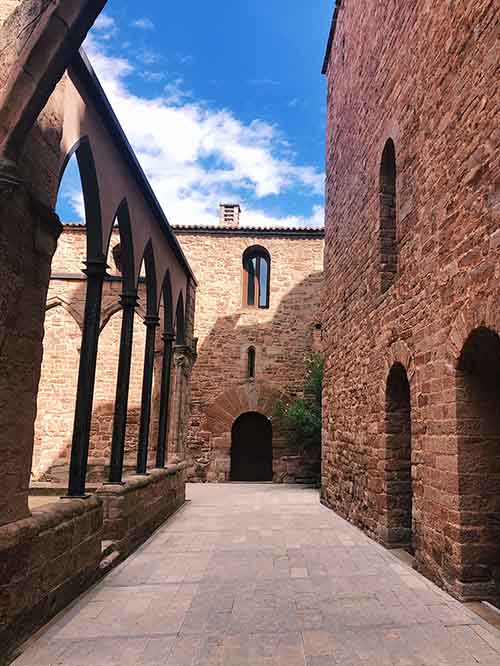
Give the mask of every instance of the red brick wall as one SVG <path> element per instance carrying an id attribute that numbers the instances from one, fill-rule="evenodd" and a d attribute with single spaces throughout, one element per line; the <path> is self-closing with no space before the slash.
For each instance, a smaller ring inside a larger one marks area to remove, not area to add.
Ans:
<path id="1" fill-rule="evenodd" d="M 292 442 L 279 419 L 273 418 L 277 400 L 284 394 L 301 393 L 304 380 L 304 359 L 311 351 L 317 336 L 314 325 L 321 322 L 320 299 L 322 285 L 323 239 L 300 238 L 245 236 L 228 233 L 222 236 L 182 232 L 177 236 L 199 283 L 196 296 L 195 335 L 198 339 L 198 358 L 193 370 L 191 386 L 191 417 L 186 439 L 189 464 L 188 478 L 192 480 L 223 481 L 229 479 L 230 465 L 231 429 L 235 419 L 245 411 L 258 411 L 273 419 L 273 472 L 276 481 L 291 481 L 299 477 L 313 476 L 317 463 L 318 451 L 304 456 L 301 447 Z M 242 257 L 244 250 L 253 245 L 262 245 L 271 255 L 270 309 L 242 308 Z M 247 350 L 251 345 L 256 348 L 256 379 L 252 382 L 247 379 Z"/>
<path id="2" fill-rule="evenodd" d="M 347 0 L 341 9 L 328 70 L 327 187 L 327 220 L 325 254 L 325 320 L 326 380 L 324 404 L 323 498 L 326 503 L 385 543 L 394 543 L 394 505 L 398 474 L 386 422 L 386 382 L 393 363 L 403 364 L 410 382 L 413 496 L 413 538 L 419 568 L 459 595 L 475 596 L 482 580 L 466 569 L 471 560 L 466 541 L 472 539 L 478 547 L 474 554 L 490 570 L 489 556 L 500 562 L 499 552 L 476 523 L 471 534 L 465 511 L 482 503 L 481 493 L 467 491 L 457 445 L 461 406 L 456 404 L 458 358 L 469 333 L 481 325 L 500 332 L 499 292 L 500 265 L 499 180 L 498 6 L 490 0 L 464 0 L 458 3 L 402 2 L 369 3 Z M 379 172 L 384 145 L 390 137 L 395 141 L 397 170 L 396 207 L 398 266 L 395 282 L 385 292 L 381 291 Z M 499 502 L 491 508 L 499 517 Z"/>

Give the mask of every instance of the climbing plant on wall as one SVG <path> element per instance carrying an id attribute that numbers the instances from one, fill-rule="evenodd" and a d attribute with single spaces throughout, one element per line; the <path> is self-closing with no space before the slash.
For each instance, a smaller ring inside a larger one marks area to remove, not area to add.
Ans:
<path id="1" fill-rule="evenodd" d="M 287 422 L 293 435 L 304 448 L 321 447 L 322 409 L 322 393 L 324 370 L 324 362 L 322 356 L 318 353 L 312 353 L 304 359 L 306 367 L 303 396 L 289 401 L 279 401 L 274 414 Z"/>

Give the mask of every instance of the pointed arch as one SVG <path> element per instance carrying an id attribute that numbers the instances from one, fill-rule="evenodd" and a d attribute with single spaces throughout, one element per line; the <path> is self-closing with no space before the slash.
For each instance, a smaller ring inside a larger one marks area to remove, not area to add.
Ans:
<path id="1" fill-rule="evenodd" d="M 170 272 L 167 270 L 163 283 L 162 290 L 164 314 L 163 315 L 164 332 L 172 332 L 174 323 L 173 318 L 173 306 L 172 289 L 170 276 Z"/>
<path id="2" fill-rule="evenodd" d="M 136 286 L 134 254 L 130 216 L 128 204 L 125 197 L 118 207 L 115 217 L 119 232 L 120 240 L 120 270 L 123 280 L 123 292 L 131 292 L 135 290 Z M 113 232 L 114 224 L 110 232 L 107 245 L 107 249 L 109 249 Z"/>
<path id="3" fill-rule="evenodd" d="M 64 160 L 60 171 L 58 189 L 58 194 L 62 182 L 63 176 L 70 160 L 75 155 L 77 160 L 80 176 L 84 201 L 87 244 L 87 260 L 103 257 L 102 233 L 102 218 L 99 187 L 95 162 L 89 138 L 85 136 L 77 141 L 68 152 Z"/>
<path id="4" fill-rule="evenodd" d="M 146 306 L 145 311 L 148 316 L 152 317 L 157 315 L 157 287 L 156 268 L 153 248 L 151 240 L 149 240 L 146 245 L 143 254 L 143 259 L 140 265 L 144 262 L 146 277 Z M 140 278 L 140 275 L 137 276 L 137 282 Z"/>
<path id="5" fill-rule="evenodd" d="M 184 299 L 181 291 L 177 304 L 176 311 L 176 324 L 175 328 L 176 332 L 176 345 L 185 345 L 185 320 Z"/>
<path id="6" fill-rule="evenodd" d="M 71 317 L 75 320 L 80 329 L 82 328 L 82 321 L 80 316 L 78 310 L 71 305 L 67 300 L 60 296 L 53 296 L 47 300 L 45 309 L 46 313 L 51 310 L 57 307 L 61 307 L 66 310 Z"/>

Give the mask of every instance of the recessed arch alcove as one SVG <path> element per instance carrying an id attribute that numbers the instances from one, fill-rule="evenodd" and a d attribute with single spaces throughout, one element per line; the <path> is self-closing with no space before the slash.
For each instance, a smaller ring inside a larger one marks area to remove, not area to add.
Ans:
<path id="1" fill-rule="evenodd" d="M 458 474 L 458 487 L 462 540 L 459 546 L 459 569 L 465 597 L 491 600 L 498 605 L 500 601 L 500 337 L 496 330 L 480 325 L 469 334 L 461 350 L 456 369 L 456 399 Z"/>

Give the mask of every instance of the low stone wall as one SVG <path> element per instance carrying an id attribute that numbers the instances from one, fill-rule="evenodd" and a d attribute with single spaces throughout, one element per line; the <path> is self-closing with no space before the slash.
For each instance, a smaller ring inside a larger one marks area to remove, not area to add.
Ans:
<path id="1" fill-rule="evenodd" d="M 31 517 L 0 527 L 0 663 L 14 647 L 47 621 L 97 579 L 100 564 L 103 517 L 102 504 L 98 497 L 93 496 L 84 500 L 66 500 L 57 502 L 32 511 Z"/>
<path id="2" fill-rule="evenodd" d="M 123 485 L 103 485 L 96 491 L 103 503 L 104 517 L 103 539 L 114 541 L 115 547 L 123 558 L 149 537 L 155 529 L 159 526 L 185 502 L 185 463 L 169 465 L 164 469 L 153 470 L 146 476 L 127 477 Z"/>

